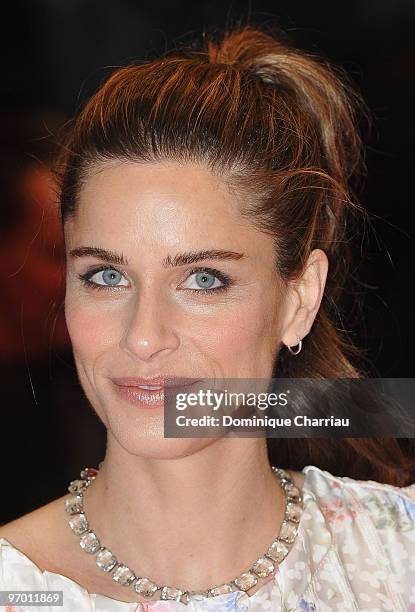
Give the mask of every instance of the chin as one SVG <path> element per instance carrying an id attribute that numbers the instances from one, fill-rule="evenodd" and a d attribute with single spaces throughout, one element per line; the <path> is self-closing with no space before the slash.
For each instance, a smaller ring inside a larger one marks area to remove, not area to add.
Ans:
<path id="1" fill-rule="evenodd" d="M 124 436 L 120 436 L 121 432 L 117 432 L 116 436 L 118 445 L 122 446 L 124 450 L 130 454 L 145 458 L 164 459 L 178 459 L 193 455 L 215 442 L 218 438 L 180 438 L 140 437 L 134 437 L 130 435 Z M 115 435 L 112 431 L 110 435 Z"/>
<path id="2" fill-rule="evenodd" d="M 147 458 L 170 459 L 176 459 L 194 454 L 218 440 L 218 437 L 211 438 L 207 437 L 193 438 L 188 437 L 178 438 L 164 438 L 164 419 L 163 412 L 158 410 L 153 411 L 137 410 L 126 402 L 111 401 L 99 401 L 99 408 L 96 412 L 104 424 L 107 430 L 107 437 L 111 437 L 117 446 L 121 447 L 129 454 Z"/>
<path id="3" fill-rule="evenodd" d="M 116 444 L 124 449 L 127 453 L 141 457 L 157 459 L 178 459 L 192 455 L 209 446 L 215 442 L 219 438 L 164 438 L 163 423 L 146 423 L 142 428 L 130 427 L 125 427 L 125 424 L 119 423 L 112 423 L 110 418 L 107 429 L 107 436 L 110 436 L 116 440 Z"/>
<path id="4" fill-rule="evenodd" d="M 154 459 L 181 459 L 195 454 L 214 443 L 217 438 L 189 438 L 185 439 L 171 438 L 166 438 L 162 440 L 149 439 L 142 440 L 135 444 L 134 453 L 132 454 Z M 125 450 L 132 452 L 129 448 Z"/>

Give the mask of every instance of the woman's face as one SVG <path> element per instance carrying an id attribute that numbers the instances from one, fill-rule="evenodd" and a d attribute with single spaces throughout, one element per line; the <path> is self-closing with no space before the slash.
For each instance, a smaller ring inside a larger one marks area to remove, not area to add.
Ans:
<path id="1" fill-rule="evenodd" d="M 67 257 L 67 278 L 65 313 L 80 382 L 89 400 L 109 431 L 125 449 L 136 454 L 179 455 L 206 445 L 207 439 L 163 439 L 163 411 L 137 407 L 122 399 L 115 390 L 112 377 L 153 377 L 164 374 L 198 378 L 271 378 L 275 359 L 281 342 L 281 287 L 273 266 L 274 250 L 272 238 L 257 230 L 240 214 L 237 202 L 220 181 L 200 166 L 170 163 L 149 165 L 116 161 L 94 168 L 81 190 L 76 216 L 65 223 L 65 237 Z M 109 262 L 102 256 L 88 254 L 84 248 L 101 250 L 119 257 L 117 262 Z"/>

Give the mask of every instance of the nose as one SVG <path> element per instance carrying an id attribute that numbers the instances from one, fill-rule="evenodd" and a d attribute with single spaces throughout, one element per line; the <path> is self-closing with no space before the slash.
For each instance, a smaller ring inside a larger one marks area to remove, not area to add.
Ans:
<path id="1" fill-rule="evenodd" d="M 178 334 L 174 329 L 173 320 L 173 312 L 174 304 L 169 304 L 157 293 L 149 288 L 138 295 L 131 304 L 131 310 L 127 318 L 123 334 L 120 343 L 120 347 L 136 360 L 149 361 L 161 356 L 167 356 L 178 348 L 180 342 Z"/>

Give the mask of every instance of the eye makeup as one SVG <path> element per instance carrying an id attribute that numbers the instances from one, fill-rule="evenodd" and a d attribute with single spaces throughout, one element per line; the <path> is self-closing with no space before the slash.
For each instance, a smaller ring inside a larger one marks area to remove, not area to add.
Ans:
<path id="1" fill-rule="evenodd" d="M 207 267 L 195 267 L 189 271 L 188 278 L 194 274 L 205 272 L 217 278 L 223 284 L 213 288 L 200 288 L 198 289 L 186 288 L 182 290 L 205 294 L 212 294 L 228 290 L 234 283 L 230 276 L 216 269 Z M 112 270 L 123 276 L 123 273 L 113 266 L 98 266 L 84 273 L 77 275 L 85 287 L 90 288 L 89 289 L 110 291 L 119 290 L 126 285 L 107 285 L 103 283 L 97 283 L 91 280 L 91 279 L 95 274 L 109 270 Z"/>

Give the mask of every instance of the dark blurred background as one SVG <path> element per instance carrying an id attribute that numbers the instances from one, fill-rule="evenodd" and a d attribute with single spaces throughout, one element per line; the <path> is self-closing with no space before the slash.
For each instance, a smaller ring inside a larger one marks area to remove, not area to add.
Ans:
<path id="1" fill-rule="evenodd" d="M 64 284 L 62 231 L 58 219 L 54 180 L 49 167 L 55 153 L 54 142 L 59 127 L 76 112 L 114 68 L 136 59 L 151 59 L 179 42 L 206 31 L 232 25 L 236 22 L 279 25 L 295 45 L 320 54 L 345 68 L 365 98 L 375 125 L 367 141 L 368 178 L 361 199 L 373 216 L 366 256 L 356 258 L 356 271 L 369 287 L 361 289 L 365 312 L 353 336 L 358 345 L 365 347 L 379 377 L 414 377 L 412 349 L 414 307 L 411 299 L 414 263 L 412 173 L 415 46 L 415 3 L 409 0 L 350 0 L 346 2 L 308 2 L 304 0 L 179 2 L 110 0 L 103 3 L 96 0 L 27 1 L 10 3 L 2 22 L 3 67 L 0 82 L 1 193 L 0 250 L 0 276 L 1 442 L 1 486 L 0 523 L 9 521 L 65 493 L 67 484 L 86 465 L 96 466 L 103 456 L 105 447 L 105 430 L 84 397 L 76 375 L 63 315 Z"/>

